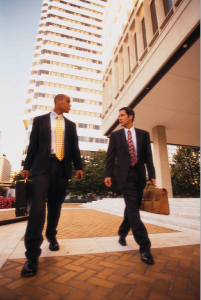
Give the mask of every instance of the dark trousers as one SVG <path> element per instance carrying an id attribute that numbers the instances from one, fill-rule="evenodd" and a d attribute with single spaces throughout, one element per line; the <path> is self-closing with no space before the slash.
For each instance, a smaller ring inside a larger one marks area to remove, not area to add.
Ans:
<path id="1" fill-rule="evenodd" d="M 65 169 L 64 160 L 60 161 L 51 157 L 51 162 L 49 170 L 45 174 L 34 176 L 32 177 L 33 187 L 33 192 L 32 203 L 29 216 L 25 237 L 25 246 L 27 251 L 25 252 L 27 259 L 35 259 L 39 257 L 41 253 L 40 247 L 43 241 L 42 231 L 44 227 L 46 212 L 46 199 L 47 201 L 47 211 L 48 209 L 47 222 L 46 237 L 50 240 L 56 237 L 57 231 L 56 230 L 60 216 L 62 202 L 63 202 L 65 197 L 67 188 L 68 180 L 65 175 Z"/>
<path id="2" fill-rule="evenodd" d="M 131 229 L 135 240 L 140 247 L 140 253 L 149 252 L 151 245 L 146 228 L 141 220 L 139 210 L 142 198 L 143 193 L 143 189 L 139 187 L 137 170 L 137 166 L 131 168 L 130 166 L 128 175 L 125 186 L 122 191 L 124 197 L 125 205 L 124 218 L 122 224 L 121 224 L 118 232 L 119 236 L 126 237 L 130 229 Z"/>

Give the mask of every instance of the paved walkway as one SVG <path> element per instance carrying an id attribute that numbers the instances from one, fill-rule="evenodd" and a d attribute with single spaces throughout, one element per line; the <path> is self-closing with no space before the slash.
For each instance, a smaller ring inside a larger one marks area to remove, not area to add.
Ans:
<path id="1" fill-rule="evenodd" d="M 2 226 L 0 235 L 1 239 L 0 250 L 3 265 L 0 271 L 0 299 L 82 299 L 113 299 L 138 300 L 147 299 L 151 300 L 186 299 L 200 299 L 199 293 L 200 273 L 199 263 L 200 251 L 197 234 L 193 231 L 179 231 L 150 224 L 146 224 L 152 243 L 152 253 L 156 263 L 152 267 L 141 262 L 138 248 L 131 235 L 127 237 L 128 246 L 123 247 L 118 244 L 117 229 L 121 222 L 121 217 L 85 208 L 78 205 L 64 205 L 58 229 L 58 237 L 61 249 L 57 252 L 51 252 L 48 248 L 48 243 L 45 239 L 42 247 L 43 253 L 39 260 L 39 266 L 37 276 L 30 278 L 20 278 L 20 271 L 25 261 L 23 236 L 27 222 Z"/>

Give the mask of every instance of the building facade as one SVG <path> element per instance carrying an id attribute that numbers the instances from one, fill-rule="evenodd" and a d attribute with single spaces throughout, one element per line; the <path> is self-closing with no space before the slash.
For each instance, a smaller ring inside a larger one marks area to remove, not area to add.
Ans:
<path id="1" fill-rule="evenodd" d="M 119 0 L 115 1 L 109 0 L 106 7 L 103 54 L 103 133 L 108 136 L 112 131 L 120 128 L 118 121 L 118 113 L 120 108 L 127 106 L 135 110 L 136 115 L 134 125 L 149 132 L 153 143 L 154 161 L 158 186 L 167 188 L 170 198 L 172 194 L 172 190 L 169 166 L 167 144 L 200 146 L 200 102 L 199 98 L 200 90 L 200 73 L 199 69 L 200 61 L 200 0 Z"/>
<path id="2" fill-rule="evenodd" d="M 8 160 L 5 155 L 0 155 L 0 182 L 6 182 L 10 181 L 11 171 L 11 165 L 9 161 Z"/>
<path id="3" fill-rule="evenodd" d="M 25 158 L 34 116 L 35 117 L 47 113 L 52 110 L 54 105 L 53 100 L 56 94 L 67 94 L 71 99 L 71 109 L 69 113 L 66 117 L 76 123 L 80 148 L 82 155 L 87 155 L 92 151 L 96 151 L 100 149 L 107 150 L 108 139 L 102 134 L 102 85 L 101 81 L 102 77 L 102 44 L 103 16 L 107 0 L 44 0 L 43 2 L 40 22 L 30 79 L 23 121 L 26 129 L 25 149 L 23 153 L 23 159 Z"/>

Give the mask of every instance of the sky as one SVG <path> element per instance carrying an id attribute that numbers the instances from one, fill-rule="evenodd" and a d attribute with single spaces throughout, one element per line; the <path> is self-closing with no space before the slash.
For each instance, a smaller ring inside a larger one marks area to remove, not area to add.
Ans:
<path id="1" fill-rule="evenodd" d="M 4 153 L 11 164 L 13 169 L 19 170 L 20 168 L 25 135 L 25 128 L 22 122 L 25 105 L 33 58 L 41 11 L 43 0 L 0 0 L 0 92 L 0 130 L 1 134 L 0 145 L 0 153 Z"/>

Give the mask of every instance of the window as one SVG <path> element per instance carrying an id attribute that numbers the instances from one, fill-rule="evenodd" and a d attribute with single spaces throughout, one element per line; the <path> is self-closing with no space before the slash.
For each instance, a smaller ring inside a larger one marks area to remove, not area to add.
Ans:
<path id="1" fill-rule="evenodd" d="M 152 22 L 153 34 L 155 34 L 155 33 L 158 29 L 158 24 L 156 11 L 155 0 L 153 0 L 151 3 L 150 7 L 151 13 Z"/>
<path id="2" fill-rule="evenodd" d="M 142 22 L 142 28 L 143 40 L 144 50 L 147 46 L 147 42 L 146 33 L 145 21 L 143 17 Z"/>
<path id="3" fill-rule="evenodd" d="M 128 45 L 128 59 L 129 69 L 129 73 L 131 71 L 130 60 L 130 49 Z"/>
<path id="4" fill-rule="evenodd" d="M 172 7 L 173 6 L 172 1 L 173 0 L 163 0 L 164 9 L 165 13 L 165 17 L 166 16 Z"/>
<path id="5" fill-rule="evenodd" d="M 137 37 L 135 32 L 134 37 L 134 43 L 135 49 L 136 63 L 138 60 L 138 56 L 137 43 Z"/>

